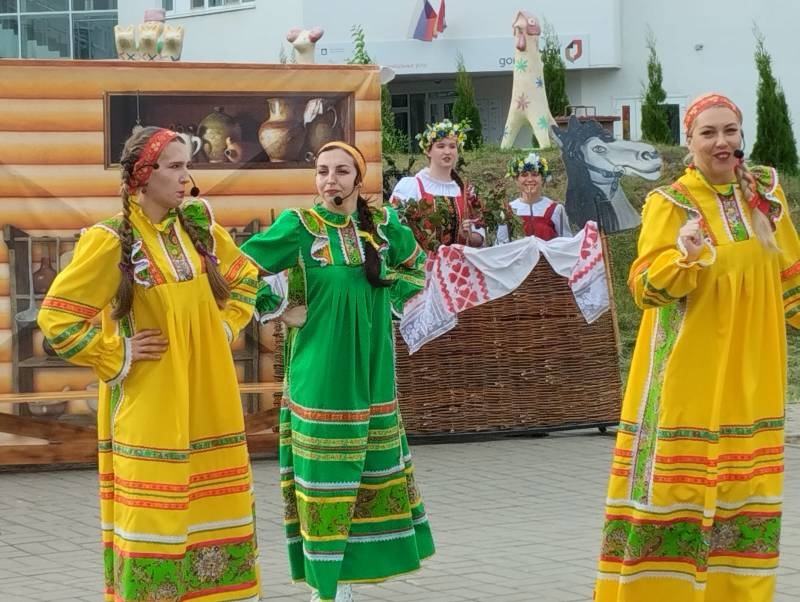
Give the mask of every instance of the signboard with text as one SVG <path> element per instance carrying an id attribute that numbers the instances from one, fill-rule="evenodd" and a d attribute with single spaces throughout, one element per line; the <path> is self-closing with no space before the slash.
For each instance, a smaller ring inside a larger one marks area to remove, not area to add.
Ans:
<path id="1" fill-rule="evenodd" d="M 370 42 L 369 54 L 376 63 L 393 69 L 398 75 L 451 73 L 456 71 L 457 57 L 461 52 L 467 70 L 473 73 L 511 71 L 514 64 L 514 40 L 510 37 L 452 39 L 440 38 L 430 42 L 414 40 L 382 41 Z M 558 36 L 566 69 L 616 68 L 619 64 L 597 64 L 592 61 L 590 38 L 588 34 Z M 324 38 L 316 46 L 316 62 L 324 64 L 342 64 L 353 55 L 353 45 L 351 41 L 326 43 Z"/>

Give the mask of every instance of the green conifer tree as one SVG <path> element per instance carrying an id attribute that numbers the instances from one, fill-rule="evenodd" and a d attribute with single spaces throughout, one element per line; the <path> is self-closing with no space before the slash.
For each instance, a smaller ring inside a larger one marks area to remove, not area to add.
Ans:
<path id="1" fill-rule="evenodd" d="M 663 77 L 661 64 L 656 52 L 656 40 L 652 30 L 648 29 L 646 45 L 649 50 L 649 56 L 647 64 L 648 82 L 641 109 L 642 114 L 641 125 L 642 139 L 652 143 L 673 144 L 674 140 L 669 125 L 669 118 L 667 110 L 663 103 L 666 99 L 666 93 L 662 87 Z"/>
<path id="2" fill-rule="evenodd" d="M 470 76 L 466 69 L 463 57 L 459 52 L 457 59 L 457 72 L 455 84 L 457 97 L 453 107 L 453 120 L 457 122 L 467 121 L 471 129 L 467 134 L 465 148 L 469 150 L 480 148 L 483 143 L 482 128 L 479 110 L 475 101 L 475 94 L 473 84 Z"/>
<path id="3" fill-rule="evenodd" d="M 756 41 L 755 61 L 759 76 L 757 92 L 757 126 L 756 139 L 750 158 L 755 162 L 772 166 L 784 172 L 794 175 L 798 174 L 798 154 L 787 103 L 783 89 L 772 73 L 771 57 L 765 47 L 763 35 L 757 28 L 753 28 Z"/>
<path id="4" fill-rule="evenodd" d="M 550 112 L 554 117 L 566 115 L 567 108 L 570 103 L 566 90 L 566 67 L 561 55 L 561 49 L 555 29 L 550 23 L 545 22 L 543 29 L 543 38 L 544 44 L 541 54 L 543 66 L 543 76 Z"/>

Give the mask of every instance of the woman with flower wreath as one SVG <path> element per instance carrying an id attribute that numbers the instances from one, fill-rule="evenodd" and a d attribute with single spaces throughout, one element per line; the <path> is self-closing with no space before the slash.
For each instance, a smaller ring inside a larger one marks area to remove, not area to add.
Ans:
<path id="1" fill-rule="evenodd" d="M 550 240 L 557 237 L 571 237 L 572 235 L 564 206 L 543 195 L 543 185 L 550 177 L 550 170 L 546 159 L 534 153 L 530 153 L 525 157 L 516 157 L 508 163 L 506 177 L 515 179 L 521 195 L 508 204 L 512 211 L 522 219 L 525 236 L 535 236 L 543 240 Z M 498 231 L 498 240 L 502 242 L 501 238 L 502 234 Z"/>
<path id="2" fill-rule="evenodd" d="M 252 482 L 241 401 L 230 343 L 251 318 L 257 289 L 257 269 L 239 250 L 227 231 L 216 222 L 206 200 L 183 197 L 189 180 L 189 149 L 176 131 L 148 126 L 133 134 L 125 143 L 120 161 L 122 213 L 86 228 L 76 245 L 74 258 L 56 278 L 41 306 L 38 323 L 51 347 L 62 358 L 79 365 L 92 367 L 100 381 L 97 428 L 99 452 L 100 504 L 105 573 L 106 602 L 257 601 L 260 595 Z M 101 315 L 102 326 L 92 323 Z"/>
<path id="3" fill-rule="evenodd" d="M 439 245 L 460 244 L 475 247 L 483 246 L 486 234 L 482 224 L 482 217 L 479 202 L 472 187 L 466 186 L 455 169 L 459 154 L 463 149 L 469 126 L 446 119 L 437 123 L 427 125 L 425 131 L 417 136 L 420 148 L 429 160 L 429 165 L 414 176 L 402 178 L 396 185 L 389 202 L 397 208 L 421 245 L 427 251 L 434 252 Z"/>
<path id="4" fill-rule="evenodd" d="M 366 161 L 357 147 L 335 140 L 319 149 L 316 160 L 316 187 L 322 202 L 311 208 L 286 209 L 268 230 L 255 235 L 241 247 L 274 279 L 282 270 L 299 270 L 304 304 L 291 308 L 274 294 L 278 291 L 269 286 L 260 289 L 257 304 L 260 321 L 278 318 L 296 331 L 291 338 L 284 403 L 281 408 L 279 455 L 291 578 L 304 581 L 315 590 L 311 601 L 352 601 L 351 583 L 376 582 L 420 568 L 421 560 L 433 554 L 434 546 L 422 499 L 414 479 L 414 471 L 396 400 L 392 312 L 402 312 L 404 304 L 423 288 L 425 254 L 391 207 L 371 208 L 360 192 L 366 173 Z"/>
<path id="5" fill-rule="evenodd" d="M 729 99 L 718 94 L 705 94 L 689 105 L 683 122 L 691 161 L 684 175 L 670 185 L 651 191 L 644 205 L 637 258 L 631 266 L 628 282 L 635 301 L 644 311 L 629 374 L 613 456 L 595 597 L 596 601 L 766 602 L 773 599 L 778 566 L 784 462 L 784 413 L 787 361 L 786 325 L 800 329 L 800 244 L 775 169 L 743 163 L 742 111 Z"/>

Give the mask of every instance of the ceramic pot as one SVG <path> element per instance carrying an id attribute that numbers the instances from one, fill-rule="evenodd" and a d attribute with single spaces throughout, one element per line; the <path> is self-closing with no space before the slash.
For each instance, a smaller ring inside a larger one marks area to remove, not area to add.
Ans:
<path id="1" fill-rule="evenodd" d="M 343 136 L 343 131 L 335 108 L 321 99 L 313 99 L 307 106 L 305 114 L 306 130 L 306 148 L 315 157 L 319 149 L 326 143 L 332 140 L 341 140 Z"/>
<path id="2" fill-rule="evenodd" d="M 49 246 L 44 247 L 39 269 L 32 274 L 33 282 L 33 289 L 36 294 L 45 294 L 53 281 L 57 273 L 52 264 L 49 253 Z"/>
<path id="3" fill-rule="evenodd" d="M 262 123 L 259 129 L 258 138 L 261 145 L 269 157 L 270 161 L 279 162 L 298 160 L 305 141 L 305 130 L 302 119 L 303 113 L 303 102 L 290 98 L 271 98 L 267 100 L 268 110 L 268 119 Z"/>
<path id="4" fill-rule="evenodd" d="M 202 147 L 207 158 L 210 163 L 220 163 L 226 160 L 225 150 L 229 147 L 228 138 L 233 142 L 241 142 L 241 126 L 229 115 L 224 112 L 224 108 L 219 106 L 199 123 L 198 134 L 202 141 Z"/>

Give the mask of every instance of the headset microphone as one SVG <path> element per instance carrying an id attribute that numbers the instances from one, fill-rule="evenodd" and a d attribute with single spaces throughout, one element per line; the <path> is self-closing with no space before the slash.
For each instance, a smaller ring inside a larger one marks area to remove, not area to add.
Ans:
<path id="1" fill-rule="evenodd" d="M 343 202 L 345 197 L 339 196 L 341 195 L 337 195 L 333 198 L 333 202 L 338 206 L 341 206 Z M 350 197 L 353 193 L 356 190 L 357 186 L 354 186 L 351 190 L 351 192 L 346 195 L 346 197 Z"/>
<path id="2" fill-rule="evenodd" d="M 739 149 L 735 149 L 733 153 L 734 157 L 738 159 L 742 159 L 744 158 L 744 154 L 743 150 Z"/>
<path id="3" fill-rule="evenodd" d="M 195 198 L 199 196 L 200 190 L 197 186 L 193 178 L 190 174 L 187 173 L 188 176 L 193 185 L 189 192 L 190 196 Z"/>

